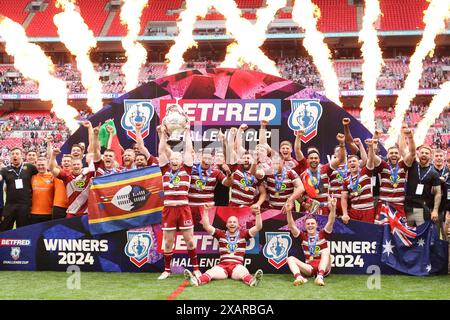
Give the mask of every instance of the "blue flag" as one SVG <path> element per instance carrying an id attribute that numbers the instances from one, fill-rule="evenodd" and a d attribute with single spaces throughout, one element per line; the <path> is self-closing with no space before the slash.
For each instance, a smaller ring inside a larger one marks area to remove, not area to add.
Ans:
<path id="1" fill-rule="evenodd" d="M 417 227 L 415 236 L 412 240 L 410 237 L 410 245 L 405 244 L 404 240 L 396 232 L 392 232 L 390 224 L 384 225 L 381 262 L 390 267 L 400 272 L 411 275 L 420 276 L 435 274 L 447 273 L 448 263 L 448 243 L 439 239 L 439 235 L 436 225 L 430 221 L 426 221 L 425 223 Z"/>

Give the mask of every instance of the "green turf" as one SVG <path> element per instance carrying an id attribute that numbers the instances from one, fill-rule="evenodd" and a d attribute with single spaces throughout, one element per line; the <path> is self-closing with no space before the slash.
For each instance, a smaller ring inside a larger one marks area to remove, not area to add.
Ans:
<path id="1" fill-rule="evenodd" d="M 368 290 L 367 285 L 368 276 L 332 275 L 326 278 L 326 287 L 315 287 L 312 279 L 305 285 L 297 287 L 292 286 L 292 277 L 288 275 L 266 275 L 258 288 L 251 288 L 240 282 L 231 280 L 215 281 L 207 285 L 195 288 L 187 286 L 179 296 L 177 300 L 201 300 L 205 299 L 230 300 L 253 300 L 266 299 L 270 300 L 315 299 L 397 299 L 404 300 L 423 299 L 450 299 L 450 276 L 422 277 L 396 276 L 382 276 L 381 281 L 381 290 Z M 98 299 L 148 299 L 155 300 L 166 299 L 182 282 L 184 278 L 180 275 L 175 275 L 163 281 L 156 280 L 158 274 L 130 273 L 93 273 L 87 272 L 81 273 L 81 289 L 67 290 L 67 280 L 70 275 L 63 272 L 0 272 L 0 281 L 2 288 L 0 295 L 0 299 L 81 299 L 85 300 Z"/>

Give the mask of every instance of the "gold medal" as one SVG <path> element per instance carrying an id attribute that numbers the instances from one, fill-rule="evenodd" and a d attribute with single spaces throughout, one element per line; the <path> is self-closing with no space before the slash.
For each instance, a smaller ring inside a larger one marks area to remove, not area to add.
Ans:
<path id="1" fill-rule="evenodd" d="M 174 186 L 171 182 L 169 185 L 169 188 L 173 188 Z"/>
<path id="2" fill-rule="evenodd" d="M 279 192 L 276 192 L 275 194 L 275 198 L 278 198 L 279 196 Z"/>
<path id="3" fill-rule="evenodd" d="M 309 260 L 311 263 L 314 259 L 314 257 L 312 254 L 309 258 Z"/>
<path id="4" fill-rule="evenodd" d="M 393 183 L 393 187 L 396 188 L 397 188 L 398 184 L 397 183 Z"/>
<path id="5" fill-rule="evenodd" d="M 354 192 L 351 194 L 355 197 L 356 197 L 360 194 L 358 192 Z"/>
<path id="6" fill-rule="evenodd" d="M 319 194 L 320 192 L 320 190 L 319 189 L 315 189 L 316 194 Z"/>
<path id="7" fill-rule="evenodd" d="M 245 187 L 245 191 L 249 191 L 249 187 Z"/>

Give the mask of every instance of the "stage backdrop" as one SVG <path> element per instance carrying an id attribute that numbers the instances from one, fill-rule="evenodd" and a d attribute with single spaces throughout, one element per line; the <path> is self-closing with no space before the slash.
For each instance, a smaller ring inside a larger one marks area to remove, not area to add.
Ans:
<path id="1" fill-rule="evenodd" d="M 144 122 L 143 135 L 146 146 L 152 154 L 157 154 L 157 139 L 156 128 L 164 114 L 166 105 L 178 100 L 190 117 L 194 141 L 204 145 L 214 143 L 219 127 L 223 131 L 244 124 L 250 125 L 246 135 L 247 146 L 257 141 L 260 120 L 269 120 L 269 136 L 277 137 L 274 141 L 274 147 L 282 140 L 294 141 L 294 132 L 301 128 L 306 130 L 303 146 L 304 153 L 309 146 L 315 146 L 320 150 L 323 162 L 327 161 L 327 155 L 333 154 L 333 149 L 337 144 L 335 137 L 339 132 L 343 132 L 342 118 L 347 117 L 351 119 L 350 129 L 354 137 L 359 137 L 363 141 L 371 136 L 370 132 L 360 123 L 348 113 L 325 97 L 292 81 L 254 71 L 221 68 L 187 71 L 155 80 L 141 86 L 115 100 L 89 119 L 94 125 L 112 118 L 118 131 L 119 140 L 123 147 L 130 147 L 134 141 L 135 134 L 132 123 L 136 121 Z M 83 126 L 71 136 L 62 148 L 62 154 L 69 153 L 71 145 L 82 141 L 87 142 L 87 130 Z M 386 154 L 383 148 L 380 153 Z"/>

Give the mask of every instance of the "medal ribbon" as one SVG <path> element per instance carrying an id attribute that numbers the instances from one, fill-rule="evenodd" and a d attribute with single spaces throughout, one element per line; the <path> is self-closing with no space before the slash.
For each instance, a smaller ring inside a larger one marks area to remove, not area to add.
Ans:
<path id="1" fill-rule="evenodd" d="M 252 175 L 250 181 L 251 183 L 250 185 L 249 182 L 248 176 L 246 171 L 243 172 L 245 184 L 246 187 L 253 185 L 255 177 L 253 176 Z"/>
<path id="2" fill-rule="evenodd" d="M 208 179 L 212 172 L 212 166 L 209 166 L 209 168 L 205 177 L 203 177 L 202 169 L 201 164 L 202 163 L 199 163 L 197 168 L 199 176 L 200 181 L 201 179 L 202 185 L 203 186 L 205 186 Z"/>
<path id="3" fill-rule="evenodd" d="M 393 183 L 397 183 L 399 179 L 398 178 L 398 172 L 399 166 L 398 168 L 398 164 L 397 162 L 396 166 L 394 170 L 393 169 L 390 163 L 389 164 L 390 171 L 391 173 L 392 181 Z"/>
<path id="4" fill-rule="evenodd" d="M 172 183 L 174 179 L 178 176 L 180 169 L 178 169 L 174 174 L 171 168 L 169 175 L 169 183 Z"/>
<path id="5" fill-rule="evenodd" d="M 338 166 L 337 170 L 338 172 L 342 178 L 342 179 L 346 179 L 348 174 L 348 169 L 347 164 L 344 165 L 344 169 L 345 170 L 341 171 Z"/>
<path id="6" fill-rule="evenodd" d="M 18 174 L 14 168 L 12 168 L 12 170 L 15 174 L 17 177 L 17 179 L 20 179 L 20 175 L 22 171 L 24 165 L 23 161 L 21 165 Z"/>
<path id="7" fill-rule="evenodd" d="M 237 243 L 239 239 L 240 233 L 240 231 L 238 230 L 236 235 L 235 236 L 234 241 L 231 241 L 231 239 L 228 229 L 226 232 L 226 238 L 228 246 L 230 253 L 234 253 L 236 249 Z"/>
<path id="8" fill-rule="evenodd" d="M 353 185 L 353 177 L 350 176 L 349 183 L 350 188 L 354 191 L 352 192 L 358 192 L 358 188 L 360 176 L 360 174 L 358 171 L 358 175 L 357 175 L 355 183 Z"/>
<path id="9" fill-rule="evenodd" d="M 275 170 L 274 172 L 275 188 L 278 193 L 281 191 L 282 184 L 285 178 L 286 174 L 286 171 L 283 167 L 281 175 L 281 177 L 279 180 L 278 177 L 279 176 Z"/>
<path id="10" fill-rule="evenodd" d="M 316 189 L 319 189 L 319 185 L 320 185 L 321 178 L 319 170 L 316 171 L 316 175 L 314 178 L 313 174 L 310 169 L 307 169 L 307 172 L 310 179 L 313 185 Z M 315 177 L 315 181 L 314 179 Z"/>
<path id="11" fill-rule="evenodd" d="M 314 242 L 312 244 L 311 241 L 311 237 L 308 236 L 308 244 L 309 252 L 311 257 L 314 257 L 315 248 L 317 243 L 318 238 L 318 234 L 316 231 L 316 234 L 314 238 Z"/>

